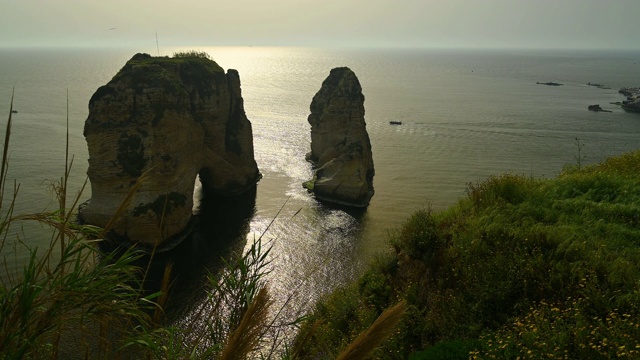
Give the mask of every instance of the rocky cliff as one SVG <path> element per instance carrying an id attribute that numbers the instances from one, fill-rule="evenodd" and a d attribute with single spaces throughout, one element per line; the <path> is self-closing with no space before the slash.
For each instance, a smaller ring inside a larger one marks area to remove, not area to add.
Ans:
<path id="1" fill-rule="evenodd" d="M 203 56 L 155 57 L 145 54 L 137 54 L 120 70 L 110 82 L 96 91 L 89 103 L 89 112 L 84 131 L 89 151 L 88 175 L 91 183 L 92 197 L 81 209 L 80 217 L 86 223 L 103 227 L 107 225 L 138 180 L 144 176 L 127 207 L 111 229 L 116 233 L 131 240 L 153 246 L 178 236 L 188 227 L 192 215 L 194 183 L 199 174 L 204 191 L 221 195 L 238 194 L 254 186 L 260 176 L 254 157 L 251 122 L 245 116 L 238 72 L 230 69 L 227 73 L 213 61 Z"/>
<path id="2" fill-rule="evenodd" d="M 361 86 L 354 72 L 347 67 L 333 69 L 323 83 L 321 88 L 312 100 L 308 120 L 311 126 L 311 151 L 306 157 L 315 167 L 315 177 L 303 185 L 320 200 L 351 206 L 366 207 L 374 193 L 373 186 L 374 168 L 370 140 L 366 129 L 364 103 L 364 97 Z"/>

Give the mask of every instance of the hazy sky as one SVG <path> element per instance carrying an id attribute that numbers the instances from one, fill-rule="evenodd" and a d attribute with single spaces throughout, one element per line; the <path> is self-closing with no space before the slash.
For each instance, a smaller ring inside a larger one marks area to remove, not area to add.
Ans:
<path id="1" fill-rule="evenodd" d="M 617 48 L 640 49 L 638 18 L 640 14 L 640 0 L 225 0 L 0 0 L 0 47 L 31 46 L 155 46 L 156 32 L 161 46 L 271 45 L 320 46 L 353 46 L 452 47 Z"/>

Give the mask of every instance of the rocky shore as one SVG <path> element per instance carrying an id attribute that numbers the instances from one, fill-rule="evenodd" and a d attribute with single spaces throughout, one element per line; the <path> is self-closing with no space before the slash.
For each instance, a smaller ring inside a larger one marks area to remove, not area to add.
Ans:
<path id="1" fill-rule="evenodd" d="M 588 82 L 587 85 L 589 86 L 596 87 L 602 89 L 606 89 L 604 90 L 612 89 L 609 87 L 598 83 L 594 83 Z"/>
<path id="2" fill-rule="evenodd" d="M 625 96 L 626 96 L 626 100 L 622 101 L 621 105 L 624 110 L 634 112 L 640 112 L 640 87 L 635 87 L 631 88 L 623 88 L 618 91 Z"/>

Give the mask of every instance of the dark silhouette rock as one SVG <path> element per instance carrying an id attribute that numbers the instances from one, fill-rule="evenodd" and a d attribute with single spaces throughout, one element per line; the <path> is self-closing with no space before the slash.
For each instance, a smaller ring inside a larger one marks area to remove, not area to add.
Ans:
<path id="1" fill-rule="evenodd" d="M 538 84 L 550 86 L 562 86 L 563 84 L 555 82 L 536 82 L 536 84 Z"/>
<path id="2" fill-rule="evenodd" d="M 631 88 L 623 88 L 619 90 L 619 93 L 623 94 L 626 97 L 634 97 L 640 94 L 640 87 L 633 87 Z"/>
<path id="3" fill-rule="evenodd" d="M 610 110 L 606 110 L 602 109 L 600 105 L 598 104 L 594 105 L 589 105 L 588 108 L 589 111 L 600 112 L 611 112 Z"/>

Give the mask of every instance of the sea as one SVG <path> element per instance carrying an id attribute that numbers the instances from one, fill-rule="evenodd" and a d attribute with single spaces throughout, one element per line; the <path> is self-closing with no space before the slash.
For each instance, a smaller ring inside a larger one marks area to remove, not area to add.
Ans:
<path id="1" fill-rule="evenodd" d="M 248 249 L 258 239 L 269 256 L 267 281 L 277 304 L 305 309 L 322 296 L 358 275 L 365 265 L 390 248 L 389 239 L 418 210 L 443 211 L 465 197 L 468 186 L 504 172 L 538 178 L 553 178 L 567 166 L 591 164 L 640 147 L 640 113 L 628 113 L 613 103 L 624 100 L 619 88 L 640 86 L 640 51 L 499 49 L 340 49 L 283 47 L 154 47 L 137 49 L 39 48 L 0 49 L 0 123 L 4 130 L 13 92 L 13 124 L 9 147 L 8 190 L 19 184 L 16 214 L 55 210 L 57 205 L 49 186 L 62 178 L 64 169 L 66 129 L 69 122 L 69 151 L 73 158 L 69 187 L 71 196 L 78 193 L 86 179 L 88 153 L 83 131 L 90 98 L 99 86 L 106 84 L 136 52 L 167 56 L 179 51 L 194 50 L 207 52 L 222 68 L 239 70 L 245 111 L 253 126 L 255 158 L 263 176 L 254 192 L 243 199 L 202 199 L 197 187 L 195 211 L 208 226 L 196 241 L 163 256 L 182 258 L 182 270 L 176 270 L 180 290 L 174 301 L 176 323 L 193 321 L 193 309 L 207 300 L 202 279 L 220 269 L 220 259 L 234 250 Z M 310 126 L 307 121 L 311 100 L 333 67 L 350 67 L 360 80 L 365 98 L 365 119 L 373 150 L 375 193 L 368 208 L 356 211 L 320 203 L 300 185 L 312 176 L 311 166 L 304 158 L 310 147 Z M 42 225 L 27 223 L 13 227 L 7 241 L 35 248 L 45 248 L 51 239 Z M 26 255 L 16 245 L 4 245 L 2 256 L 12 261 L 1 270 L 20 269 Z M 593 112 L 586 109 L 594 103 L 611 112 Z M 91 197 L 89 185 L 80 196 L 80 203 Z M 558 82 L 562 86 L 547 86 L 537 82 Z"/>

